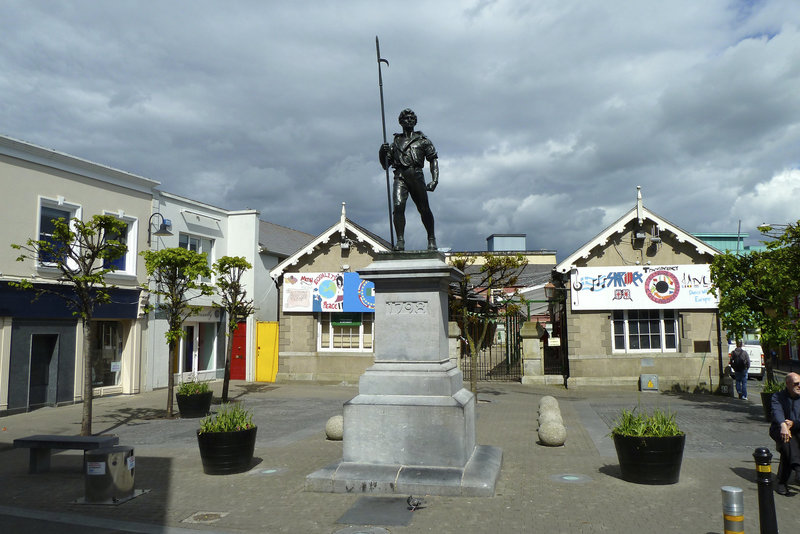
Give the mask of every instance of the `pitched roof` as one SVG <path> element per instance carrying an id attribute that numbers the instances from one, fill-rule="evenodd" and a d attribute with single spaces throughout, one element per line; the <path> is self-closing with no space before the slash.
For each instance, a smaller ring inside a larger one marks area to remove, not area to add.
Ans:
<path id="1" fill-rule="evenodd" d="M 576 262 L 589 256 L 592 250 L 605 245 L 613 235 L 624 232 L 627 225 L 635 219 L 640 227 L 646 219 L 657 225 L 660 231 L 667 231 L 674 235 L 679 243 L 688 243 L 694 247 L 699 254 L 717 255 L 718 250 L 643 206 L 642 201 L 640 186 L 637 186 L 637 205 L 561 262 L 555 267 L 556 271 L 563 273 L 569 272 L 572 268 L 576 266 Z"/>
<path id="2" fill-rule="evenodd" d="M 285 258 L 289 256 L 311 240 L 314 236 L 310 234 L 273 223 L 261 220 L 259 220 L 259 235 L 258 237 L 260 252 L 268 252 L 272 253 L 280 258 Z"/>
<path id="3" fill-rule="evenodd" d="M 306 242 L 292 254 L 280 263 L 270 271 L 270 277 L 276 280 L 291 266 L 297 264 L 303 256 L 313 253 L 318 245 L 328 242 L 335 234 L 339 234 L 338 238 L 344 242 L 350 239 L 346 237 L 348 233 L 355 236 L 357 242 L 369 245 L 375 253 L 391 251 L 391 245 L 383 239 L 346 218 L 345 206 L 342 202 L 342 213 L 339 221 L 314 238 Z"/>

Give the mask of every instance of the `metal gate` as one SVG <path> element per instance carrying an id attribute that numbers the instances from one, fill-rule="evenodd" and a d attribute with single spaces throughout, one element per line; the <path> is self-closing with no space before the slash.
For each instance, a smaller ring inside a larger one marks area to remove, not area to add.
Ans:
<path id="1" fill-rule="evenodd" d="M 485 349 L 479 351 L 477 357 L 477 381 L 521 381 L 521 339 L 519 332 L 521 325 L 520 318 L 515 315 L 505 316 L 505 321 L 497 324 L 504 329 L 499 328 L 495 334 L 494 343 Z M 472 366 L 469 353 L 468 349 L 462 352 L 461 367 L 465 381 L 470 381 L 472 377 Z"/>

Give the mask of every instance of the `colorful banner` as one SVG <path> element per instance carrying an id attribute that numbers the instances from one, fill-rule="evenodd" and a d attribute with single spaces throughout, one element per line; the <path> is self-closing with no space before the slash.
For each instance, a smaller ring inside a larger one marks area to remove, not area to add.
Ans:
<path id="1" fill-rule="evenodd" d="M 312 312 L 316 311 L 333 312 L 359 312 L 374 313 L 375 303 L 374 285 L 371 281 L 361 280 L 357 272 L 320 272 L 316 273 L 285 273 L 283 277 L 283 312 Z"/>
<path id="2" fill-rule="evenodd" d="M 711 288 L 709 264 L 695 265 L 637 266 L 586 267 L 572 271 L 571 278 L 572 309 L 577 310 L 666 309 L 710 309 L 718 307 L 718 299 L 708 292 Z"/>

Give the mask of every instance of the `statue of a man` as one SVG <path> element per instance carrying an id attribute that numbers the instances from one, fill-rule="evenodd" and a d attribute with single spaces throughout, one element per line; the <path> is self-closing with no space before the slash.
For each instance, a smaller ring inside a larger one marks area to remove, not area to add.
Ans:
<path id="1" fill-rule="evenodd" d="M 405 208 L 409 194 L 416 205 L 427 233 L 428 243 L 428 250 L 438 250 L 434 232 L 434 218 L 429 205 L 427 191 L 433 192 L 438 184 L 439 173 L 437 153 L 432 143 L 422 132 L 414 131 L 417 121 L 417 115 L 410 109 L 404 109 L 399 116 L 399 123 L 403 129 L 403 133 L 396 133 L 392 144 L 383 144 L 379 151 L 379 158 L 384 170 L 390 166 L 394 168 L 393 194 L 393 221 L 397 239 L 395 250 L 404 250 Z M 429 163 L 432 180 L 426 186 L 423 170 L 426 159 Z"/>

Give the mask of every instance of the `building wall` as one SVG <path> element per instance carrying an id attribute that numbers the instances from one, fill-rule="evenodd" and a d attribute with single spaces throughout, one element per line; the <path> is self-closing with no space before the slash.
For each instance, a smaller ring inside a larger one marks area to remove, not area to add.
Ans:
<path id="1" fill-rule="evenodd" d="M 678 352 L 647 351 L 622 353 L 613 351 L 612 310 L 590 311 L 572 310 L 571 299 L 567 295 L 567 350 L 570 376 L 568 384 L 589 386 L 612 385 L 638 387 L 640 374 L 658 374 L 660 390 L 678 387 L 682 389 L 715 388 L 719 385 L 719 340 L 716 328 L 716 310 L 677 310 Z M 632 229 L 630 225 L 603 247 L 596 248 L 586 259 L 576 262 L 578 267 L 610 267 L 624 265 L 649 264 L 655 267 L 661 265 L 710 264 L 712 257 L 706 254 L 698 254 L 694 246 L 687 242 L 680 243 L 672 236 L 662 235 L 662 244 L 646 244 L 641 248 L 636 248 L 631 241 Z"/>
<path id="2" fill-rule="evenodd" d="M 356 382 L 362 373 L 374 363 L 374 352 L 317 352 L 318 321 L 314 313 L 280 313 L 279 321 L 279 363 L 277 381 L 290 381 L 295 380 L 333 382 Z M 293 272 L 342 272 L 345 265 L 351 271 L 356 271 L 372 263 L 373 253 L 371 248 L 363 243 L 354 242 L 349 249 L 342 250 L 337 235 L 328 242 L 320 246 L 313 256 L 306 256 L 296 265 L 287 270 Z"/>

